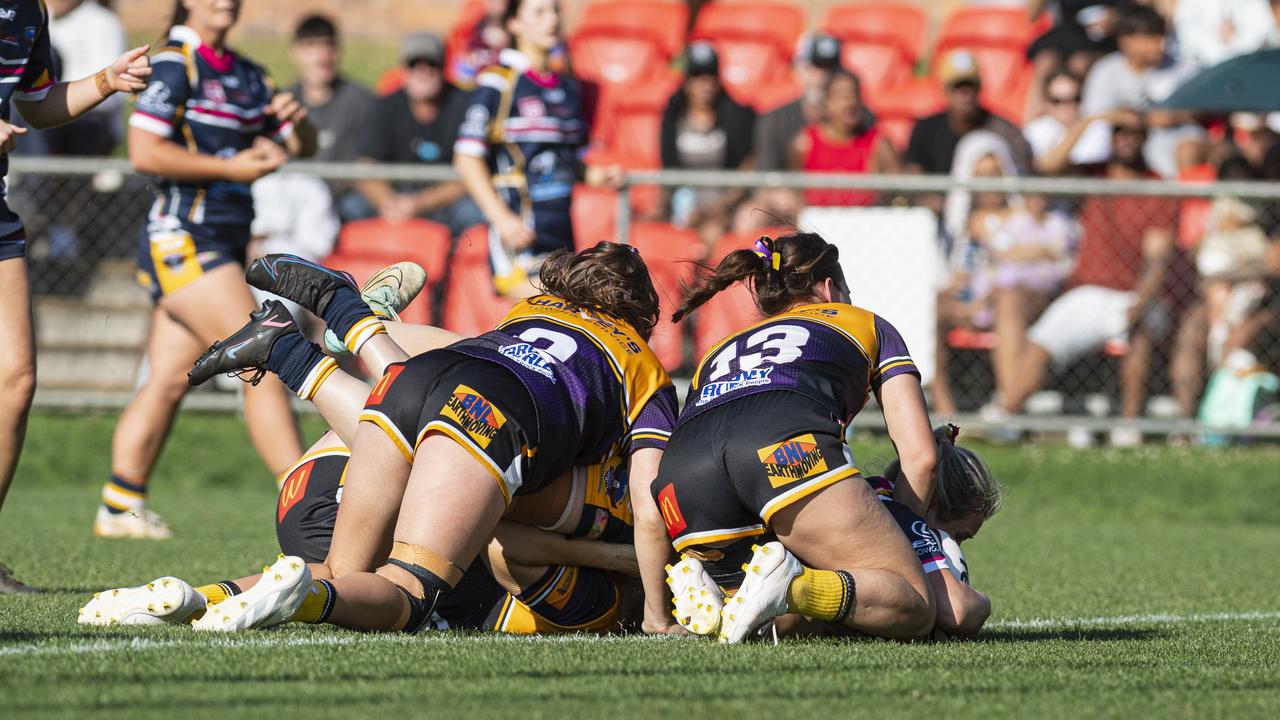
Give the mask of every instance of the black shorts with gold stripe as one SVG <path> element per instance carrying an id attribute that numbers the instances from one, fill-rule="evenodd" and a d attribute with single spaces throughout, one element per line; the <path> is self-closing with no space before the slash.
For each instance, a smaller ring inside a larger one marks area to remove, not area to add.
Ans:
<path id="1" fill-rule="evenodd" d="M 602 570 L 572 566 L 553 566 L 540 578 L 517 596 L 509 594 L 494 610 L 486 621 L 486 629 L 504 633 L 525 635 L 576 632 L 606 633 L 614 629 L 618 622 L 619 595 L 617 585 L 608 572 Z"/>
<path id="2" fill-rule="evenodd" d="M 769 523 L 776 512 L 859 472 L 843 439 L 843 427 L 829 411 L 805 395 L 782 390 L 746 396 L 710 410 L 677 427 L 671 436 L 652 489 L 675 549 L 700 556 L 713 578 L 725 587 L 736 587 L 741 581 L 741 566 L 750 555 L 750 545 L 772 539 Z"/>
<path id="3" fill-rule="evenodd" d="M 429 433 L 437 432 L 450 438 L 477 459 L 493 476 L 509 505 L 514 495 L 535 492 L 570 470 L 579 444 L 576 427 L 541 428 L 537 408 L 528 390 L 512 372 L 501 365 L 447 350 L 435 350 L 390 366 L 368 398 L 360 420 L 375 423 L 386 432 L 408 462 L 413 463 L 418 448 Z"/>
<path id="4" fill-rule="evenodd" d="M 322 562 L 327 555 L 341 498 L 350 450 L 340 446 L 313 450 L 303 456 L 285 475 L 277 507 L 277 535 L 282 554 L 298 556 L 309 562 Z M 443 596 L 436 607 L 430 626 L 439 629 L 456 629 L 479 630 L 492 626 L 486 624 L 496 609 L 500 608 L 507 593 L 493 578 L 482 560 L 477 558 L 464 574 L 457 586 Z"/>
<path id="5" fill-rule="evenodd" d="M 150 290 L 153 300 L 157 300 L 184 287 L 215 268 L 228 263 L 244 264 L 251 230 L 247 225 L 228 225 L 214 226 L 181 221 L 172 216 L 163 216 L 146 223 L 140 234 L 137 258 L 139 268 L 138 281 Z"/>

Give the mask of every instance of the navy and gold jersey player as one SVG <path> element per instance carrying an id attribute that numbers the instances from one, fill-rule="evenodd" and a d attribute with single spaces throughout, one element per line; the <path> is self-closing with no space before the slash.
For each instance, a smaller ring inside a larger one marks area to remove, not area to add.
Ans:
<path id="1" fill-rule="evenodd" d="M 918 372 L 898 331 L 880 316 L 841 302 L 797 306 L 722 340 L 707 353 L 698 366 L 685 404 L 652 488 L 675 549 L 700 556 L 714 579 L 725 587 L 736 587 L 741 581 L 741 565 L 750 554 L 750 544 L 771 541 L 770 520 L 776 512 L 824 488 L 860 473 L 843 439 L 845 426 L 889 377 Z"/>
<path id="2" fill-rule="evenodd" d="M 453 149 L 455 154 L 479 157 L 486 159 L 497 191 L 508 207 L 535 233 L 533 245 L 516 256 L 509 252 L 493 230 L 489 235 L 490 258 L 497 288 L 501 292 L 533 273 L 541 259 L 555 250 L 575 248 L 570 213 L 572 189 L 581 168 L 590 130 L 584 86 L 572 75 L 554 72 L 539 73 L 531 69 L 527 57 L 511 48 L 500 52 L 499 64 L 480 72 Z"/>
<path id="3" fill-rule="evenodd" d="M 250 147 L 260 135 L 281 141 L 293 130 L 290 123 L 281 123 L 267 111 L 275 88 L 263 68 L 228 49 L 217 51 L 202 44 L 198 35 L 188 27 L 179 25 L 172 27 L 164 44 L 152 58 L 153 76 L 129 120 L 130 127 L 156 134 L 192 152 L 228 158 Z M 232 262 L 243 264 L 254 214 L 249 184 L 226 181 L 182 181 L 154 178 L 155 196 L 139 241 L 139 278 L 156 299 L 178 290 L 214 268 Z"/>
<path id="4" fill-rule="evenodd" d="M 44 99 L 57 81 L 48 27 L 48 15 L 44 2 L 28 2 L 5 3 L 4 14 L 0 15 L 0 80 L 0 118 L 7 122 L 13 117 L 13 102 L 38 102 Z M 5 200 L 6 188 L 3 178 L 8 175 L 8 154 L 0 154 L 0 261 L 23 257 L 26 250 L 27 239 L 22 221 L 9 207 Z"/>
<path id="5" fill-rule="evenodd" d="M 379 425 L 411 464 L 421 441 L 433 431 L 450 437 L 489 469 L 509 505 L 515 495 L 535 492 L 578 465 L 600 464 L 645 448 L 664 449 L 676 420 L 677 400 L 669 375 L 641 336 L 623 321 L 584 310 L 554 296 L 542 295 L 517 303 L 496 329 L 390 366 L 370 396 L 360 419 Z"/>

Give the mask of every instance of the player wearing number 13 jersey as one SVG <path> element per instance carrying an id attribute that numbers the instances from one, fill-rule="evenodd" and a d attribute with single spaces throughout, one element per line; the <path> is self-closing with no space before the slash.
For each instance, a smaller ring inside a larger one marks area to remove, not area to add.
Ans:
<path id="1" fill-rule="evenodd" d="M 771 618 L 788 611 L 844 624 L 870 634 L 896 638 L 922 637 L 933 623 L 932 601 L 927 583 L 905 537 L 862 482 L 844 482 L 861 474 L 843 440 L 843 429 L 875 392 L 901 460 L 904 478 L 898 499 L 923 511 L 932 490 L 935 449 L 920 389 L 919 375 L 898 332 L 884 319 L 851 304 L 836 248 L 813 233 L 757 240 L 754 250 L 736 250 L 687 294 L 676 321 L 734 282 L 747 282 L 766 320 L 723 339 L 701 361 L 652 490 L 674 548 L 686 555 L 672 574 L 679 621 L 689 573 L 735 593 L 720 616 L 685 625 L 702 635 L 718 630 L 722 640 L 737 641 Z"/>

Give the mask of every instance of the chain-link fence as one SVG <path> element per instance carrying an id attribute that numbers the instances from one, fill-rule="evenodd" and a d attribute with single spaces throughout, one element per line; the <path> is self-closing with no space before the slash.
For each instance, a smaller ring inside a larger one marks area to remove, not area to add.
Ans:
<path id="1" fill-rule="evenodd" d="M 887 317 L 902 330 L 923 372 L 935 416 L 962 417 L 997 428 L 1124 429 L 1150 433 L 1219 431 L 1248 435 L 1280 435 L 1280 238 L 1280 184 L 1115 182 L 1088 179 L 911 177 L 679 172 L 635 173 L 620 192 L 582 189 L 575 196 L 575 219 L 580 245 L 613 236 L 634 241 L 655 271 L 667 316 L 694 267 L 686 259 L 712 262 L 732 248 L 748 246 L 758 232 L 779 232 L 779 216 L 751 209 L 770 207 L 786 192 L 793 208 L 818 199 L 788 221 L 838 243 L 855 301 Z M 152 198 L 147 183 L 120 160 L 14 159 L 9 201 L 27 223 L 41 357 L 40 387 L 46 391 L 114 390 L 125 396 L 137 372 L 150 300 L 133 282 L 139 233 Z M 755 314 L 740 293 L 682 327 L 662 327 L 655 342 L 674 374 L 683 375 L 709 343 Z M 455 272 L 485 241 L 468 232 L 449 247 L 430 311 L 419 316 L 467 333 L 472 328 L 447 283 L 472 283 L 475 278 Z M 430 182 L 453 177 L 447 167 L 296 164 L 285 169 L 335 182 L 363 177 Z M 721 228 L 671 225 L 665 208 L 685 213 L 728 189 L 743 195 L 736 218 L 726 217 Z M 842 192 L 862 206 L 841 206 Z M 350 255 L 343 235 L 337 251 Z"/>

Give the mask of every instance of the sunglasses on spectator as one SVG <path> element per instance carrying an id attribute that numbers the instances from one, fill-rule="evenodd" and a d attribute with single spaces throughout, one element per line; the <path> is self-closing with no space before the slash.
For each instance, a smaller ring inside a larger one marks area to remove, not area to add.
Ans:
<path id="1" fill-rule="evenodd" d="M 405 62 L 405 66 L 411 69 L 417 69 L 424 66 L 437 70 L 441 70 L 441 65 L 432 59 L 426 58 L 412 58 Z"/>
<path id="2" fill-rule="evenodd" d="M 1051 96 L 1047 98 L 1047 102 L 1051 105 L 1080 104 L 1081 96 L 1075 95 L 1077 96 L 1063 97 L 1053 97 Z"/>

